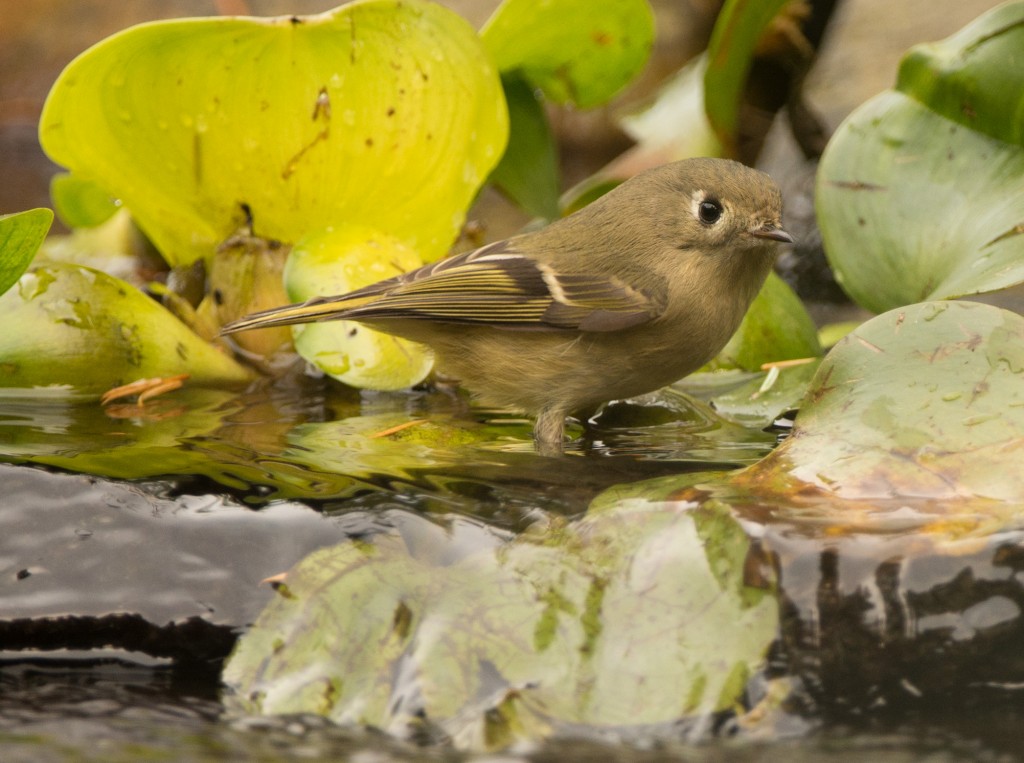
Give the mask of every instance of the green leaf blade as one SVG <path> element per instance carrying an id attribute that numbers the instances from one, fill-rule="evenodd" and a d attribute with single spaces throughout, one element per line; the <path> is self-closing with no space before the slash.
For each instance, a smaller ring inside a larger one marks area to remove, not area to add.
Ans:
<path id="1" fill-rule="evenodd" d="M 498 68 L 503 73 L 521 70 L 529 81 L 542 90 L 547 98 L 557 103 L 571 103 L 581 108 L 589 108 L 605 102 L 626 85 L 643 67 L 653 46 L 654 30 L 653 12 L 646 0 L 549 0 L 539 3 L 534 0 L 504 0 L 481 31 L 481 38 Z"/>
<path id="2" fill-rule="evenodd" d="M 559 215 L 559 194 L 557 156 L 554 139 L 542 105 L 535 95 L 533 87 L 518 73 L 503 74 L 502 80 L 509 108 L 510 126 L 510 140 L 504 156 L 492 174 L 492 181 L 529 214 L 547 220 L 555 220 Z"/>
<path id="3" fill-rule="evenodd" d="M 705 108 L 711 125 L 722 144 L 728 148 L 731 155 L 735 155 L 735 139 L 739 115 L 739 106 L 758 40 L 769 24 L 789 0 L 727 0 L 719 14 L 708 46 L 707 67 L 704 78 Z"/>
<path id="4" fill-rule="evenodd" d="M 28 267 L 45 238 L 53 219 L 53 212 L 44 207 L 0 217 L 0 296 L 14 285 Z"/>

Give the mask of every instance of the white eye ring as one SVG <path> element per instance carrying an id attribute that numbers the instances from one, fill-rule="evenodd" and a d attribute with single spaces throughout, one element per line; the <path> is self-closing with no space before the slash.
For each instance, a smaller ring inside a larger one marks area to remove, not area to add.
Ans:
<path id="1" fill-rule="evenodd" d="M 719 199 L 702 190 L 698 190 L 693 195 L 691 202 L 691 211 L 695 218 L 704 226 L 711 227 L 718 223 L 726 215 L 726 207 Z"/>

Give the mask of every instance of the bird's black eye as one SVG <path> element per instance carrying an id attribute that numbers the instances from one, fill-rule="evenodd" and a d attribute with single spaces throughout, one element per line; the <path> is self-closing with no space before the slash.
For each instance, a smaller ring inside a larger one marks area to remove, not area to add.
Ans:
<path id="1" fill-rule="evenodd" d="M 721 217 L 724 211 L 721 203 L 714 199 L 708 198 L 698 204 L 698 216 L 700 221 L 707 225 L 711 225 L 717 222 Z"/>

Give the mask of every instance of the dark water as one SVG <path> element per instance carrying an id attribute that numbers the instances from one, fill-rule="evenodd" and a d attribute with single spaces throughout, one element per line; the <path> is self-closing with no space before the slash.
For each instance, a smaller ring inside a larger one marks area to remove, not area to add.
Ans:
<path id="1" fill-rule="evenodd" d="M 1023 757 L 1019 731 L 1024 715 L 1024 533 L 1013 519 L 945 514 L 942 507 L 879 506 L 844 524 L 828 506 L 800 510 L 763 504 L 723 487 L 685 488 L 687 472 L 749 465 L 772 448 L 781 431 L 724 424 L 702 406 L 673 395 L 610 409 L 563 458 L 541 458 L 529 450 L 528 424 L 498 413 L 468 416 L 447 398 L 428 395 L 336 396 L 317 387 L 300 396 L 273 392 L 251 397 L 197 391 L 125 417 L 68 402 L 0 404 L 2 508 L 0 512 L 0 744 L 3 760 L 191 760 L 308 758 L 377 761 L 466 759 L 442 739 L 402 741 L 372 730 L 338 727 L 314 716 L 248 718 L 223 705 L 220 669 L 236 640 L 275 596 L 263 580 L 287 570 L 315 550 L 347 540 L 394 536 L 439 567 L 480 549 L 499 548 L 538 523 L 573 522 L 586 515 L 596 497 L 634 489 L 650 500 L 664 500 L 663 480 L 682 481 L 669 491 L 672 502 L 723 504 L 747 538 L 774 586 L 779 624 L 760 668 L 743 693 L 746 711 L 758 708 L 773 687 L 786 686 L 784 700 L 766 704 L 764 716 L 729 712 L 654 728 L 563 728 L 549 741 L 493 754 L 489 760 L 865 760 L 1012 760 Z M 410 419 L 427 419 L 415 436 L 372 437 L 378 432 Z"/>

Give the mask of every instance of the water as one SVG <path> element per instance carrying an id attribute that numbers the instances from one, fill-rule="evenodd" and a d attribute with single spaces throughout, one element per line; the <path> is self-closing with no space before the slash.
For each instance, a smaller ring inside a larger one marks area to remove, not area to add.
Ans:
<path id="1" fill-rule="evenodd" d="M 438 393 L 359 395 L 304 381 L 241 395 L 185 390 L 128 417 L 111 417 L 89 404 L 11 399 L 0 404 L 5 500 L 0 516 L 0 739 L 6 760 L 129 759 L 158 754 L 185 760 L 315 757 L 374 761 L 469 759 L 432 727 L 401 740 L 361 728 L 338 727 L 314 716 L 249 718 L 221 694 L 222 662 L 242 633 L 277 596 L 267 582 L 317 550 L 354 539 L 377 545 L 399 538 L 428 576 L 445 575 L 466 558 L 501 561 L 520 553 L 552 555 L 573 570 L 573 546 L 550 545 L 561 532 L 587 541 L 625 509 L 639 516 L 695 517 L 701 540 L 690 549 L 673 544 L 659 552 L 770 597 L 773 620 L 761 662 L 732 707 L 672 723 L 592 725 L 557 723 L 549 741 L 500 753 L 499 760 L 751 760 L 783 756 L 799 760 L 1013 760 L 1023 711 L 1024 536 L 1013 512 L 988 513 L 984 508 L 883 502 L 854 507 L 804 499 L 791 507 L 765 501 L 701 470 L 732 469 L 755 461 L 773 448 L 781 431 L 728 425 L 705 406 L 670 394 L 608 409 L 562 459 L 540 458 L 529 450 L 529 423 L 504 412 L 466 412 L 458 401 Z M 385 438 L 368 437 L 409 418 L 429 422 Z M 739 624 L 705 621 L 705 633 Z M 640 535 L 649 548 L 662 535 Z M 657 576 L 659 556 L 646 559 Z M 600 572 L 615 580 L 619 567 Z"/>

